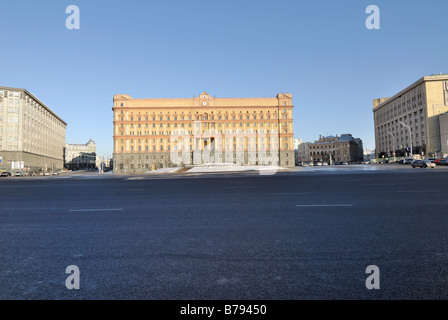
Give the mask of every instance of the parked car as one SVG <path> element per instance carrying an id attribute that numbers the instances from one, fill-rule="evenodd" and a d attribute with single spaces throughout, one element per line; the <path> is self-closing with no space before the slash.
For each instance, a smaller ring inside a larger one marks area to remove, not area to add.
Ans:
<path id="1" fill-rule="evenodd" d="M 429 159 L 426 159 L 424 160 L 426 167 L 431 168 L 435 168 L 436 166 L 436 164 L 435 163 L 430 161 Z"/>
<path id="2" fill-rule="evenodd" d="M 413 158 L 404 158 L 403 160 L 403 164 L 412 164 L 414 160 Z"/>
<path id="3" fill-rule="evenodd" d="M 444 158 L 439 158 L 434 160 L 434 163 L 438 165 L 448 165 L 448 157 Z"/>
<path id="4" fill-rule="evenodd" d="M 430 162 L 434 163 L 436 159 L 434 158 L 427 158 L 426 160 L 430 161 Z"/>
<path id="5" fill-rule="evenodd" d="M 347 161 L 343 161 L 342 164 L 343 165 L 348 165 L 348 162 Z"/>
<path id="6" fill-rule="evenodd" d="M 322 166 L 322 163 L 320 162 L 318 162 L 314 165 L 318 166 Z"/>
<path id="7" fill-rule="evenodd" d="M 11 173 L 9 172 L 2 172 L 0 176 L 3 177 L 10 177 L 11 175 Z"/>
<path id="8" fill-rule="evenodd" d="M 434 168 L 436 165 L 433 163 L 427 160 L 428 159 L 423 160 L 417 159 L 412 162 L 412 167 L 414 168 L 418 167 L 423 168 L 428 168 L 426 167 Z"/>
<path id="9" fill-rule="evenodd" d="M 426 166 L 423 160 L 414 160 L 411 165 L 413 169 L 414 168 L 418 167 L 422 168 L 425 168 Z"/>
<path id="10" fill-rule="evenodd" d="M 24 172 L 22 171 L 18 171 L 14 173 L 14 176 L 24 176 Z"/>

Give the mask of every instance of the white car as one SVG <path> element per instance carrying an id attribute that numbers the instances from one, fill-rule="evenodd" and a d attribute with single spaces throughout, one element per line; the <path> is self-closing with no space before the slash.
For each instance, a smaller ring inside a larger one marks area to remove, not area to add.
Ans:
<path id="1" fill-rule="evenodd" d="M 435 168 L 436 166 L 436 164 L 432 161 L 428 159 L 426 159 L 425 158 L 424 163 L 427 168 Z"/>

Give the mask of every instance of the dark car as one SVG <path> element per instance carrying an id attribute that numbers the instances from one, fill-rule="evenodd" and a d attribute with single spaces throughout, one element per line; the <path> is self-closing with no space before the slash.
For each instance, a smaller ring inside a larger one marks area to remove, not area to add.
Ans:
<path id="1" fill-rule="evenodd" d="M 412 165 L 412 168 L 421 167 L 419 168 L 435 167 L 435 164 L 434 164 L 426 159 L 424 160 L 414 160 L 411 165 Z"/>
<path id="2" fill-rule="evenodd" d="M 9 172 L 2 172 L 0 176 L 3 177 L 10 177 L 12 174 Z"/>

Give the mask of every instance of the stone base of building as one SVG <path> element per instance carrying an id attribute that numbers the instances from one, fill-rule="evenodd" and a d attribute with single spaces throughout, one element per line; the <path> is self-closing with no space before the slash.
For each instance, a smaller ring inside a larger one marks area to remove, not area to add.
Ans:
<path id="1" fill-rule="evenodd" d="M 0 164 L 0 170 L 3 171 L 15 172 L 16 171 L 51 171 L 62 170 L 63 166 L 63 160 L 43 156 L 31 153 L 20 151 L 0 151 L 0 156 L 2 160 Z M 23 162 L 23 170 L 21 167 Z"/>
<path id="2" fill-rule="evenodd" d="M 196 151 L 181 153 L 160 152 L 148 153 L 135 153 L 131 154 L 125 153 L 120 153 L 114 154 L 113 160 L 114 166 L 114 172 L 119 173 L 142 173 L 168 167 L 183 167 L 191 165 L 197 165 L 215 163 L 229 163 L 245 165 L 271 165 L 283 167 L 294 167 L 294 151 L 282 151 L 270 153 L 268 152 L 264 153 L 247 151 L 220 152 L 210 151 L 200 151 Z"/>

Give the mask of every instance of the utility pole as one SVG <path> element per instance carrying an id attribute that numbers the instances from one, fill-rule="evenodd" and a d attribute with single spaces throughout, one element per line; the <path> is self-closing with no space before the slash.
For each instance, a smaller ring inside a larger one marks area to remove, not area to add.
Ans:
<path id="1" fill-rule="evenodd" d="M 399 121 L 401 125 L 402 125 L 408 129 L 409 130 L 410 146 L 410 155 L 412 158 L 413 152 L 412 142 L 412 138 L 411 134 L 412 134 L 410 126 L 409 126 L 405 124 L 401 121 Z"/>
<path id="2" fill-rule="evenodd" d="M 394 135 L 389 131 L 386 132 L 391 135 L 393 140 L 393 145 L 392 143 L 393 149 L 394 162 L 396 162 L 395 151 L 395 142 Z"/>

